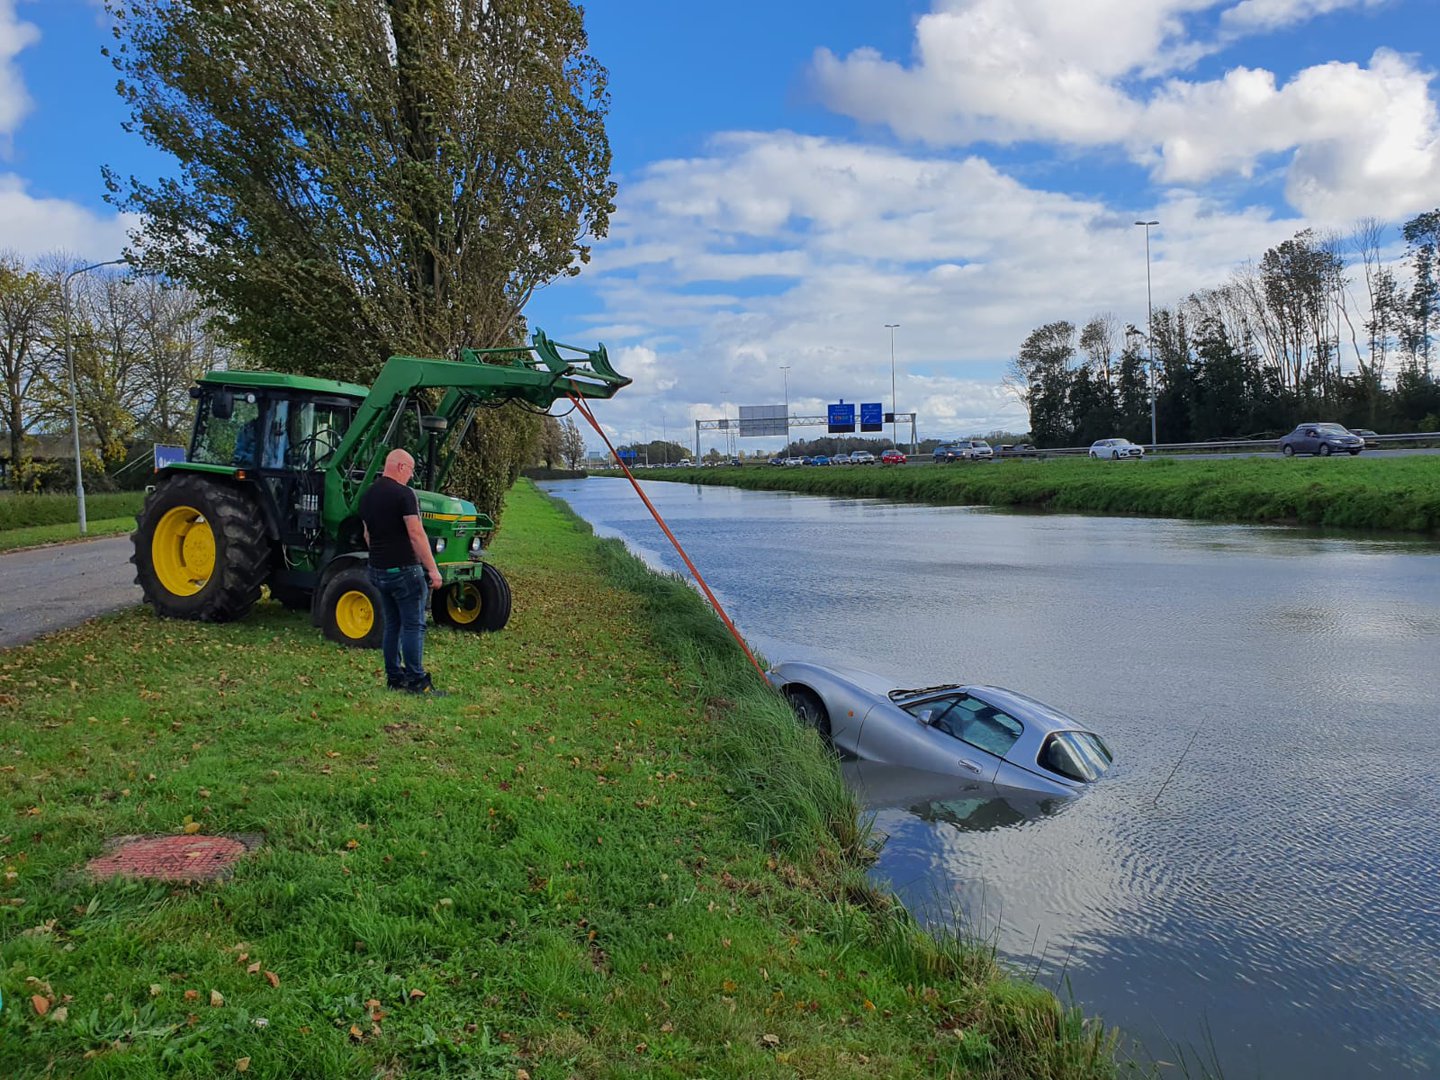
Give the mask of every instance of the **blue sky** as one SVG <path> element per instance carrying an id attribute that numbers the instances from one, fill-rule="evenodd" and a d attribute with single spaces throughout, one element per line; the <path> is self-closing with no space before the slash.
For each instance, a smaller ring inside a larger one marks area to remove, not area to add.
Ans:
<path id="1" fill-rule="evenodd" d="M 593 54 L 611 70 L 610 132 L 620 193 L 611 231 L 580 278 L 542 291 L 528 310 L 533 323 L 574 344 L 604 340 L 635 385 L 604 406 L 602 418 L 622 440 L 688 430 L 695 419 L 734 415 L 736 405 L 780 403 L 786 381 L 793 413 L 820 413 L 828 401 L 890 400 L 890 336 L 883 324 L 894 323 L 898 408 L 919 413 L 921 435 L 953 436 L 1027 427 L 1023 410 L 1001 383 L 1008 363 L 1029 329 L 1054 319 L 1144 322 L 1145 236 L 1131 222 L 1152 218 L 1152 272 L 1157 306 L 1213 285 L 1304 226 L 1346 233 L 1360 217 L 1385 221 L 1397 255 L 1401 221 L 1440 205 L 1440 135 L 1434 69 L 1440 6 L 1433 0 L 773 0 L 709 5 L 657 0 L 615 0 L 587 5 Z M 58 250 L 100 260 L 119 252 L 126 226 L 102 200 L 101 165 L 151 175 L 167 164 L 120 128 L 126 114 L 114 92 L 115 73 L 99 52 L 109 35 L 99 0 L 0 0 L 0 247 L 31 257 Z"/>

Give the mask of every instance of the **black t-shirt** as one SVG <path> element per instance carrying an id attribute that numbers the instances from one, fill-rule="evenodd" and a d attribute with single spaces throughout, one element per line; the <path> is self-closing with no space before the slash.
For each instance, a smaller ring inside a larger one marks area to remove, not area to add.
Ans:
<path id="1" fill-rule="evenodd" d="M 404 518 L 419 515 L 417 497 L 412 489 L 384 475 L 378 477 L 361 498 L 359 510 L 369 534 L 370 564 L 379 569 L 418 565 Z"/>

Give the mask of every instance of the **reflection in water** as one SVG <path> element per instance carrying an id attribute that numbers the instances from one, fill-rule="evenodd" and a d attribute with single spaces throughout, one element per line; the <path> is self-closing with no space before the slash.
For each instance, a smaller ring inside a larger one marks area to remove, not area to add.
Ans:
<path id="1" fill-rule="evenodd" d="M 1059 811 L 1071 799 L 1054 796 L 1041 796 L 1029 791 L 980 781 L 973 781 L 890 764 L 851 759 L 841 763 L 841 770 L 848 784 L 868 809 L 901 808 L 917 820 L 946 825 L 964 831 L 986 831 L 1020 825 Z"/>
<path id="2" fill-rule="evenodd" d="M 650 483 L 647 489 L 746 635 L 767 657 L 887 671 L 909 686 L 955 681 L 1007 686 L 1053 704 L 1106 736 L 1117 766 L 1083 797 L 1048 808 L 981 791 L 934 790 L 914 778 L 865 777 L 876 830 L 888 838 L 874 871 L 922 918 L 964 920 L 1008 957 L 1165 1056 L 1171 1043 L 1214 1046 L 1226 1078 L 1440 1076 L 1440 726 L 1440 547 L 1423 542 L 1339 538 L 1294 530 L 1141 519 L 1019 515 L 962 507 L 937 508 Z M 603 535 L 620 535 L 667 571 L 683 570 L 624 482 L 590 480 L 554 486 Z"/>

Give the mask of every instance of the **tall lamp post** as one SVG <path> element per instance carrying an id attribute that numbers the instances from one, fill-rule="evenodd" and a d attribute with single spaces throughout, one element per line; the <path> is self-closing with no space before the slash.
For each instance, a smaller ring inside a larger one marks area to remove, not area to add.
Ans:
<path id="1" fill-rule="evenodd" d="M 103 267 L 122 264 L 124 259 L 114 259 L 85 266 L 72 271 L 65 275 L 62 285 L 62 304 L 65 333 L 65 351 L 70 387 L 70 406 L 74 451 L 79 533 L 84 536 L 87 532 L 87 520 L 78 420 L 76 382 L 71 343 L 69 289 L 71 279 L 80 274 Z"/>
<path id="2" fill-rule="evenodd" d="M 788 395 L 788 375 L 791 365 L 782 365 L 780 368 L 784 382 L 785 433 L 786 444 L 784 448 L 788 453 L 789 443 L 789 418 Z"/>
<path id="3" fill-rule="evenodd" d="M 1147 284 L 1147 344 L 1150 388 L 1151 392 L 1152 454 L 1157 444 L 1156 413 L 1156 389 L 1153 348 L 1153 306 L 1151 288 L 1150 249 L 1150 227 L 1159 225 L 1159 221 L 1136 221 L 1135 225 L 1145 227 Z"/>
<path id="4" fill-rule="evenodd" d="M 886 328 L 890 330 L 890 347 L 892 374 L 892 445 L 898 450 L 897 421 L 895 415 L 897 411 L 896 396 L 895 356 L 894 351 L 894 331 L 901 324 L 884 324 Z"/>

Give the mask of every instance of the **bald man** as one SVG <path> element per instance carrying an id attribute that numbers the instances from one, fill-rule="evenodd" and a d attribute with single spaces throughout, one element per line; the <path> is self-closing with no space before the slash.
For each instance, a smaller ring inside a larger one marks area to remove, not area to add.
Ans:
<path id="1" fill-rule="evenodd" d="M 440 589 L 442 580 L 420 518 L 417 497 L 408 484 L 415 470 L 414 458 L 405 450 L 397 449 L 388 453 L 382 473 L 361 498 L 359 509 L 370 554 L 368 575 L 381 596 L 383 620 L 382 648 L 388 688 L 418 694 L 439 695 L 423 665 L 423 646 L 426 622 L 426 604 L 430 591 Z"/>

